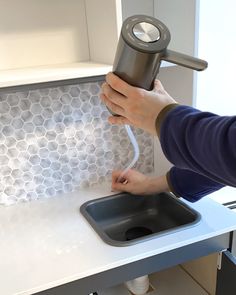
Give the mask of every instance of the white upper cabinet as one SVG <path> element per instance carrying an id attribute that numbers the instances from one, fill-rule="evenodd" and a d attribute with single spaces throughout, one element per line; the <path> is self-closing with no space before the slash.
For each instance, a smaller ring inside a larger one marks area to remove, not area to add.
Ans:
<path id="1" fill-rule="evenodd" d="M 0 87 L 20 85 L 85 77 L 101 75 L 107 73 L 111 68 L 122 21 L 121 4 L 120 0 L 72 0 L 68 1 L 64 0 L 8 0 L 10 1 L 0 0 Z"/>
<path id="2" fill-rule="evenodd" d="M 192 29 L 186 28 L 184 20 L 180 20 L 186 16 L 189 20 L 192 16 L 189 12 L 188 5 L 185 12 L 179 18 L 180 5 L 195 1 L 188 0 L 82 0 L 10 0 L 0 0 L 0 88 L 5 87 L 62 80 L 103 75 L 111 70 L 122 22 L 128 16 L 136 14 L 144 14 L 158 17 L 169 26 L 175 43 L 178 50 L 185 43 L 184 48 L 193 42 L 189 42 Z M 180 36 L 179 31 L 185 32 Z"/>
<path id="3" fill-rule="evenodd" d="M 198 28 L 198 5 L 199 0 L 154 0 L 154 16 L 163 22 L 167 26 L 170 31 L 171 35 L 171 40 L 168 48 L 174 50 L 187 54 L 191 55 L 195 55 L 196 51 L 197 44 Z"/>
<path id="4" fill-rule="evenodd" d="M 142 14 L 147 15 L 154 16 L 154 0 L 122 0 L 122 16 L 124 21 L 126 18 L 136 14 Z"/>

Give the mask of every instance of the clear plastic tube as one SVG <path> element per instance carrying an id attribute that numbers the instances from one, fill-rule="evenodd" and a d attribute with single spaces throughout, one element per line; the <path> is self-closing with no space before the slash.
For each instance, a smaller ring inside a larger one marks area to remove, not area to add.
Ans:
<path id="1" fill-rule="evenodd" d="M 126 286 L 133 294 L 138 295 L 144 294 L 148 291 L 149 287 L 149 279 L 148 275 L 146 275 L 127 282 L 125 284 Z M 130 126 L 128 125 L 124 125 L 130 140 L 133 146 L 134 151 L 134 155 L 133 159 L 130 163 L 122 172 L 119 176 L 117 181 L 120 182 L 122 181 L 124 177 L 128 170 L 132 168 L 134 166 L 138 159 L 140 154 L 139 147 L 136 139 L 134 135 Z"/>
<path id="2" fill-rule="evenodd" d="M 133 159 L 130 163 L 122 172 L 119 176 L 117 182 L 122 182 L 123 179 L 128 170 L 132 168 L 134 166 L 138 159 L 140 154 L 139 147 L 136 139 L 134 135 L 130 126 L 129 125 L 125 125 L 125 128 L 129 137 L 130 140 L 133 146 L 134 151 L 134 155 Z"/>

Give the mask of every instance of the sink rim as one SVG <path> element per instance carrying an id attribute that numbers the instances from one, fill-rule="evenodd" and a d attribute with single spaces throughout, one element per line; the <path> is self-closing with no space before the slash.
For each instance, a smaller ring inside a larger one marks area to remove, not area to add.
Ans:
<path id="1" fill-rule="evenodd" d="M 116 194 L 106 196 L 87 201 L 80 206 L 80 211 L 89 224 L 102 240 L 106 243 L 112 246 L 122 247 L 129 246 L 148 241 L 161 236 L 172 234 L 177 232 L 197 225 L 201 219 L 201 214 L 197 211 L 171 193 L 163 192 L 155 194 L 145 195 L 135 195 L 125 192 L 121 192 Z M 130 195 L 140 197 L 146 197 L 155 195 L 159 195 L 162 194 L 168 195 L 169 198 L 173 198 L 175 202 L 176 202 L 181 206 L 190 211 L 195 215 L 196 219 L 193 221 L 186 224 L 180 225 L 171 229 L 168 229 L 157 232 L 131 240 L 123 241 L 116 240 L 109 237 L 103 229 L 96 221 L 87 211 L 86 208 L 94 203 L 102 202 L 107 199 L 112 200 L 119 196 L 126 195 Z"/>

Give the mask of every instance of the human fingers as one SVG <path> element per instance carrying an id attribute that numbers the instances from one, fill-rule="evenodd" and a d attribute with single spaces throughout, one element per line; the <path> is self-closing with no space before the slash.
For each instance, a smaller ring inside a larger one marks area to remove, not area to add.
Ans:
<path id="1" fill-rule="evenodd" d="M 118 115 L 122 115 L 120 116 L 124 115 L 124 109 L 110 101 L 111 100 L 104 95 L 105 94 L 100 94 L 100 97 L 101 99 L 106 105 L 109 109 L 110 110 L 114 113 Z"/>
<path id="2" fill-rule="evenodd" d="M 156 91 L 165 91 L 165 90 L 160 80 L 156 79 L 154 82 L 154 85 L 153 90 Z"/>
<path id="3" fill-rule="evenodd" d="M 109 73 L 108 73 L 106 77 L 106 81 L 113 89 L 127 97 L 130 93 L 135 87 L 132 86 L 127 83 L 111 72 Z"/>
<path id="4" fill-rule="evenodd" d="M 109 123 L 115 125 L 133 125 L 126 117 L 122 116 L 110 116 L 108 119 Z"/>
<path id="5" fill-rule="evenodd" d="M 133 178 L 137 173 L 140 174 L 140 173 L 135 170 L 131 169 L 130 169 L 127 171 L 126 172 L 122 178 L 121 177 L 121 174 L 122 174 L 125 172 L 121 170 L 114 170 L 112 173 L 112 183 L 118 182 L 124 183 L 131 182 Z M 121 178 L 121 180 L 122 181 L 119 181 L 120 179 Z"/>
<path id="6" fill-rule="evenodd" d="M 127 171 L 126 172 L 124 175 L 124 171 L 118 170 L 114 170 L 112 173 L 112 184 L 119 183 L 126 184 L 132 181 L 132 171 L 131 169 Z"/>
<path id="7" fill-rule="evenodd" d="M 113 191 L 127 191 L 125 192 L 129 191 L 129 187 L 128 189 L 127 185 L 128 182 L 125 176 L 124 177 L 121 181 L 118 181 L 122 172 L 121 170 L 117 170 L 112 172 L 112 186 L 111 186 Z"/>
<path id="8" fill-rule="evenodd" d="M 131 192 L 131 190 L 130 185 L 125 182 L 124 183 L 116 182 L 117 183 L 113 183 L 112 186 L 112 191 L 123 192 Z"/>
<path id="9" fill-rule="evenodd" d="M 123 171 L 118 170 L 117 171 L 113 171 L 112 174 L 112 184 L 111 186 L 113 191 L 126 191 L 126 189 L 125 185 L 127 184 L 127 180 L 124 178 L 120 181 L 118 181 L 122 172 Z"/>
<path id="10" fill-rule="evenodd" d="M 103 83 L 102 86 L 102 90 L 106 97 L 107 97 L 115 104 L 120 106 L 124 108 L 124 107 L 127 102 L 126 103 L 127 98 L 123 95 L 113 89 L 109 84 L 105 83 Z"/>
<path id="11" fill-rule="evenodd" d="M 117 182 L 120 175 L 121 175 L 122 171 L 120 170 L 116 170 L 112 171 L 112 184 Z"/>

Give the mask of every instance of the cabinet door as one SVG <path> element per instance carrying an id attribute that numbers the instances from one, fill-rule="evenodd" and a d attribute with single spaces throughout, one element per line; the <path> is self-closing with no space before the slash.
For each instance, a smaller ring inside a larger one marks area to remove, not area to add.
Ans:
<path id="1" fill-rule="evenodd" d="M 236 294 L 236 279 L 235 281 L 236 275 L 236 257 L 232 256 L 230 252 L 226 251 L 222 256 L 222 261 L 221 268 L 222 269 L 218 270 L 217 276 L 217 280 L 216 295 L 231 295 Z"/>
<path id="2" fill-rule="evenodd" d="M 171 40 L 169 48 L 188 54 L 193 55 L 196 51 L 197 40 L 198 24 L 198 0 L 154 0 L 154 16 L 159 19 L 166 24 L 169 29 L 171 33 Z"/>
<path id="3" fill-rule="evenodd" d="M 154 16 L 154 1 L 152 0 L 122 0 L 122 10 L 123 20 L 124 20 L 128 17 L 137 14 L 142 14 L 147 15 Z"/>
<path id="4" fill-rule="evenodd" d="M 165 23 L 170 30 L 171 34 L 171 40 L 169 48 L 188 54 L 192 55 L 196 52 L 198 25 L 198 10 L 199 0 L 131 0 L 122 0 L 122 16 L 123 20 L 132 15 L 137 14 L 143 14 L 153 16 L 159 19 Z"/>

